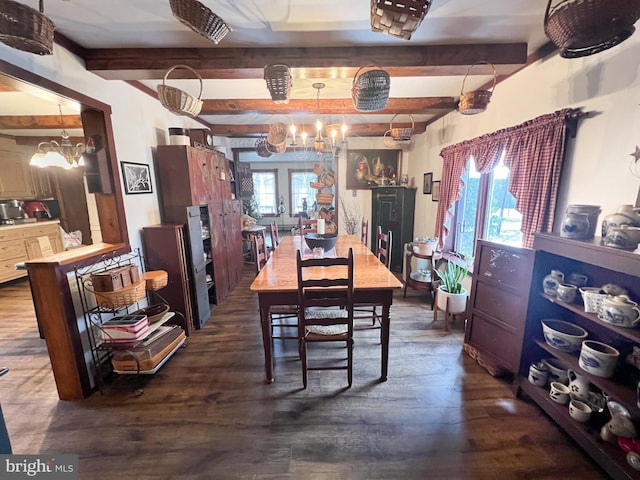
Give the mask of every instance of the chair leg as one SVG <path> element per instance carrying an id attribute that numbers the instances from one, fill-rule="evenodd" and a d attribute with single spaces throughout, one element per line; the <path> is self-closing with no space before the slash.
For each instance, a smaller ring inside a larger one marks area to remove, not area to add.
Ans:
<path id="1" fill-rule="evenodd" d="M 349 338 L 347 341 L 348 357 L 348 366 L 347 370 L 348 374 L 348 385 L 349 389 L 352 385 L 353 369 L 353 349 L 354 343 L 353 338 Z"/>
<path id="2" fill-rule="evenodd" d="M 299 338 L 299 348 L 301 360 L 302 370 L 303 384 L 303 388 L 306 389 L 307 387 L 307 362 L 306 347 L 306 343 L 303 338 Z"/>

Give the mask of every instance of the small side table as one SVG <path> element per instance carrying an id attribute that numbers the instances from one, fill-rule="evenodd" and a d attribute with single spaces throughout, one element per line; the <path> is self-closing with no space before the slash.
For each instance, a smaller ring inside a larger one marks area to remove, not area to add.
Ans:
<path id="1" fill-rule="evenodd" d="M 404 297 L 406 298 L 407 287 L 420 291 L 425 291 L 430 295 L 431 301 L 431 308 L 434 309 L 435 295 L 433 284 L 435 279 L 434 262 L 436 260 L 433 255 L 424 255 L 414 252 L 412 244 L 408 243 L 406 246 L 406 259 L 404 285 Z M 412 272 L 412 258 L 427 260 L 428 266 L 427 270 Z"/>
<path id="2" fill-rule="evenodd" d="M 243 244 L 243 255 L 247 257 L 247 261 L 253 263 L 255 262 L 255 255 L 253 245 L 254 238 L 257 236 L 265 237 L 266 227 L 261 225 L 254 225 L 256 226 L 246 229 L 242 229 Z"/>

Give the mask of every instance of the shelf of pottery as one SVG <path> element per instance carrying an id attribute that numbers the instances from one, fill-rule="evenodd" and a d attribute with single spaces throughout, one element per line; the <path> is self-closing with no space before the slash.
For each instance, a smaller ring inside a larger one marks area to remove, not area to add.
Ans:
<path id="1" fill-rule="evenodd" d="M 334 201 L 335 197 L 334 188 L 335 190 L 335 174 L 331 167 L 327 162 L 323 161 L 322 163 L 315 164 L 313 170 L 317 177 L 316 182 L 310 182 L 310 187 L 316 190 L 316 194 L 315 198 L 317 207 L 317 218 L 324 221 L 324 233 L 337 233 L 337 227 Z"/>

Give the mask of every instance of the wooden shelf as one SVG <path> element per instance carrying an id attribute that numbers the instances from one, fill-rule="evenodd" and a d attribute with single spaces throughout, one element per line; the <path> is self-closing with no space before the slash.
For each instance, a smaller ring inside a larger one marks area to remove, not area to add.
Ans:
<path id="1" fill-rule="evenodd" d="M 597 422 L 591 420 L 584 424 L 577 422 L 570 417 L 567 405 L 561 405 L 551 400 L 546 389 L 535 386 L 526 380 L 523 380 L 518 387 L 523 391 L 595 460 L 600 464 L 605 471 L 615 479 L 637 479 L 640 473 L 634 469 L 626 462 L 626 453 L 616 445 L 610 444 L 599 439 L 598 434 L 600 427 Z"/>

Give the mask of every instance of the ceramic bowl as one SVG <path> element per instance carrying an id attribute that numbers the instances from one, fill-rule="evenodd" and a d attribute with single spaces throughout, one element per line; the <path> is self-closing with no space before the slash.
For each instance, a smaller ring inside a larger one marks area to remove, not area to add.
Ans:
<path id="1" fill-rule="evenodd" d="M 333 248 L 334 248 L 337 241 L 337 234 L 324 234 L 310 233 L 304 235 L 304 240 L 308 247 L 312 250 L 317 247 L 320 247 L 324 249 L 324 252 L 327 252 Z"/>
<path id="2" fill-rule="evenodd" d="M 542 359 L 542 361 L 549 374 L 549 381 L 562 383 L 566 385 L 569 382 L 567 372 L 567 366 L 562 363 L 561 361 L 553 357 Z"/>
<path id="3" fill-rule="evenodd" d="M 588 332 L 582 328 L 569 322 L 556 319 L 545 319 L 541 321 L 545 340 L 547 344 L 559 350 L 571 353 L 580 350 L 583 341 L 588 336 Z"/>
<path id="4" fill-rule="evenodd" d="M 581 401 L 577 400 L 571 400 L 569 403 L 569 413 L 571 417 L 575 420 L 579 422 L 584 423 L 588 421 L 591 415 L 591 408 L 585 403 Z"/>

